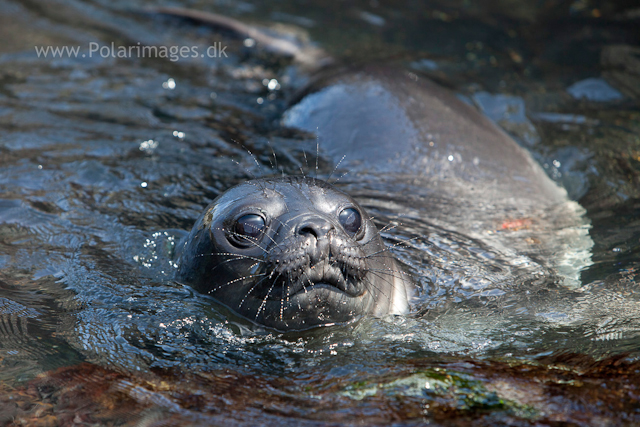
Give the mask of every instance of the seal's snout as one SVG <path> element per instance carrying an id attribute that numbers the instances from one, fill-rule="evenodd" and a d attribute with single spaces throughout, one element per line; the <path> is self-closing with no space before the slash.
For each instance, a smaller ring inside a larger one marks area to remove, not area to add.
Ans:
<path id="1" fill-rule="evenodd" d="M 274 282 L 281 288 L 285 289 L 284 295 L 293 295 L 299 292 L 307 292 L 314 286 L 332 287 L 353 296 L 360 295 L 363 291 L 360 281 L 367 272 L 363 265 L 365 256 L 360 246 L 350 238 L 330 219 L 318 213 L 296 218 L 298 224 L 293 229 L 281 228 L 278 235 L 274 236 L 274 241 L 279 244 L 268 253 L 267 270 L 274 270 L 270 276 L 277 278 Z M 274 295 L 280 294 L 276 289 Z M 264 286 L 270 288 L 271 284 Z"/>
<path id="2" fill-rule="evenodd" d="M 325 237 L 330 231 L 334 229 L 334 225 L 328 220 L 318 215 L 314 216 L 308 217 L 301 221 L 297 228 L 297 234 L 304 236 L 314 236 L 316 240 Z"/>
<path id="3" fill-rule="evenodd" d="M 330 241 L 325 236 L 319 239 L 308 238 L 307 241 L 306 254 L 308 255 L 311 267 L 325 260 L 329 260 L 331 254 Z"/>
<path id="4" fill-rule="evenodd" d="M 296 228 L 295 234 L 304 241 L 303 249 L 310 262 L 309 268 L 328 259 L 331 257 L 331 245 L 330 241 L 331 237 L 334 233 L 335 227 L 331 221 L 319 215 L 314 215 L 307 217 L 301 221 Z"/>

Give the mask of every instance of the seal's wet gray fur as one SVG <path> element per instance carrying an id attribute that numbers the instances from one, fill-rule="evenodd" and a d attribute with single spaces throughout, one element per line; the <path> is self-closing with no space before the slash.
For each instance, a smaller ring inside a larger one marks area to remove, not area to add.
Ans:
<path id="1" fill-rule="evenodd" d="M 391 313 L 400 314 L 408 312 L 408 297 L 414 287 L 411 281 L 402 271 L 384 244 L 376 228 L 362 208 L 349 196 L 323 181 L 303 176 L 248 181 L 227 191 L 207 207 L 194 226 L 182 249 L 177 279 L 204 293 L 210 295 L 237 313 L 256 323 L 280 330 L 301 330 L 316 326 L 348 322 L 364 314 L 380 316 Z M 234 228 L 237 219 L 249 214 L 264 217 L 265 231 L 256 238 L 248 239 L 237 235 Z M 339 214 L 344 209 L 356 209 L 363 220 L 357 233 L 350 235 L 339 222 Z M 237 242 L 238 236 L 245 240 Z"/>

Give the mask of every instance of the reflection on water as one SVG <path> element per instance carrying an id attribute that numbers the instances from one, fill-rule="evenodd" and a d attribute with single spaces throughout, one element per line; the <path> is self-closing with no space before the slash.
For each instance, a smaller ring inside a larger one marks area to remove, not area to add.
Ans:
<path id="1" fill-rule="evenodd" d="M 161 394 L 142 397 L 132 373 L 186 371 L 205 373 L 224 369 L 252 400 L 260 394 L 241 381 L 263 383 L 265 405 L 283 405 L 275 420 L 298 416 L 316 419 L 301 408 L 315 401 L 314 393 L 334 403 L 362 399 L 385 420 L 384 396 L 404 396 L 423 413 L 402 412 L 405 419 L 426 416 L 425 401 L 467 413 L 478 408 L 511 412 L 524 419 L 549 407 L 525 398 L 523 383 L 488 382 L 490 365 L 466 365 L 485 358 L 516 364 L 566 350 L 596 357 L 625 354 L 637 357 L 640 330 L 637 259 L 639 249 L 640 119 L 632 83 L 638 76 L 630 49 L 609 50 L 601 77 L 598 53 L 606 45 L 637 45 L 637 34 L 627 30 L 638 21 L 621 7 L 547 1 L 540 9 L 515 2 L 496 2 L 484 7 L 467 2 L 415 6 L 353 1 L 343 14 L 329 13 L 319 5 L 285 2 L 267 13 L 262 4 L 190 2 L 190 6 L 220 11 L 251 20 L 272 21 L 307 28 L 313 38 L 335 54 L 357 59 L 402 57 L 417 70 L 457 90 L 530 149 L 552 177 L 588 210 L 593 264 L 581 271 L 581 287 L 569 288 L 543 262 L 530 269 L 515 255 L 505 258 L 464 235 L 441 228 L 407 211 L 399 218 L 393 195 L 380 188 L 359 195 L 380 226 L 401 223 L 384 235 L 389 244 L 414 239 L 394 250 L 421 284 L 412 317 L 377 319 L 290 336 L 253 331 L 203 296 L 173 282 L 172 247 L 208 203 L 228 187 L 247 178 L 273 173 L 272 147 L 280 168 L 290 173 L 315 170 L 315 143 L 306 135 L 274 126 L 288 98 L 307 76 L 275 57 L 255 53 L 239 40 L 229 40 L 228 59 L 198 58 L 175 62 L 160 59 L 83 57 L 37 58 L 33 45 L 86 45 L 90 43 L 205 46 L 226 37 L 199 26 L 139 12 L 148 2 L 0 2 L 0 33 L 4 41 L 0 63 L 0 380 L 11 387 L 44 371 L 85 361 L 120 370 L 118 381 L 128 381 L 129 396 L 186 417 L 187 400 L 183 384 L 174 377 L 172 389 L 172 407 Z M 358 181 L 347 176 L 339 184 L 358 195 Z M 327 177 L 334 167 L 321 158 L 317 173 Z M 87 368 L 86 378 L 109 376 L 93 367 Z M 304 397 L 288 401 L 282 396 L 305 389 Z M 439 392 L 415 391 L 418 381 Z M 356 416 L 352 404 L 340 403 L 347 413 Z M 231 418 L 239 409 L 226 401 Z M 554 359 L 541 367 L 568 362 Z M 254 408 L 250 419 L 265 413 Z M 495 232 L 519 234 L 509 228 Z M 260 167 L 242 145 L 250 148 Z M 214 378 L 198 384 L 218 384 Z"/>

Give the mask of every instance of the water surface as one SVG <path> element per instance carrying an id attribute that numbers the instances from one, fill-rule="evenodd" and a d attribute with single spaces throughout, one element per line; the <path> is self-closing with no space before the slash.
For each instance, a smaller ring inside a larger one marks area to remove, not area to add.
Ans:
<path id="1" fill-rule="evenodd" d="M 278 57 L 246 47 L 242 41 L 190 23 L 142 12 L 153 3 L 96 1 L 0 2 L 0 258 L 0 377 L 3 393 L 55 368 L 72 369 L 52 376 L 48 385 L 64 395 L 61 384 L 83 381 L 116 384 L 132 403 L 128 413 L 109 413 L 103 399 L 94 409 L 110 420 L 161 420 L 157 414 L 169 414 L 179 423 L 353 423 L 365 416 L 373 424 L 480 419 L 548 423 L 554 420 L 579 423 L 576 395 L 589 389 L 575 381 L 630 390 L 624 397 L 599 391 L 581 396 L 591 402 L 621 401 L 618 413 L 594 408 L 594 414 L 628 422 L 638 421 L 633 408 L 639 397 L 632 375 L 618 377 L 607 368 L 633 373 L 640 342 L 638 291 L 640 149 L 637 80 L 637 14 L 621 5 L 548 2 L 535 7 L 515 2 L 431 2 L 424 5 L 349 1 L 337 12 L 320 3 L 284 2 L 267 6 L 257 2 L 189 2 L 186 6 L 223 13 L 265 26 L 283 25 L 305 35 L 342 61 L 400 61 L 419 74 L 434 78 L 477 106 L 527 147 L 561 186 L 584 207 L 593 245 L 590 264 L 581 269 L 579 287 L 570 289 L 551 270 L 522 274 L 511 259 L 490 259 L 493 254 L 477 242 L 408 213 L 398 217 L 397 198 L 382 187 L 363 190 L 357 177 L 344 176 L 336 185 L 360 198 L 380 226 L 401 224 L 383 233 L 389 245 L 413 239 L 393 250 L 420 284 L 412 316 L 376 319 L 294 335 L 251 331 L 207 298 L 173 281 L 172 248 L 209 202 L 227 188 L 246 179 L 280 172 L 330 175 L 334 167 L 321 157 L 316 170 L 314 138 L 278 125 L 287 100 L 306 80 L 305 72 Z M 196 46 L 203 50 L 217 41 L 225 43 L 229 57 L 170 59 L 89 55 L 90 42 L 106 46 Z M 534 377 L 561 388 L 567 404 L 555 405 L 552 391 L 533 387 L 521 366 L 536 366 Z M 79 56 L 37 57 L 34 46 L 81 46 Z M 240 396 L 260 403 L 244 411 Z M 63 410 L 55 400 L 50 413 L 62 418 Z M 556 376 L 555 366 L 563 366 L 569 379 Z M 84 397 L 72 395 L 79 408 Z M 30 395 L 35 402 L 50 396 Z"/>

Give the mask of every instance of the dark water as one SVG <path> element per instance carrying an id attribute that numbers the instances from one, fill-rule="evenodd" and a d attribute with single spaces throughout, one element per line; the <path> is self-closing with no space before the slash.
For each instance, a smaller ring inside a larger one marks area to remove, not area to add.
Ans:
<path id="1" fill-rule="evenodd" d="M 278 57 L 244 46 L 243 41 L 185 22 L 142 12 L 151 2 L 0 1 L 0 381 L 13 388 L 51 369 L 88 362 L 129 375 L 163 372 L 223 372 L 259 386 L 239 385 L 246 397 L 281 410 L 253 409 L 246 423 L 321 421 L 309 408 L 324 398 L 321 414 L 334 403 L 347 415 L 330 421 L 351 423 L 368 413 L 372 424 L 394 420 L 419 423 L 428 418 L 428 404 L 465 412 L 494 410 L 530 421 L 554 411 L 549 400 L 537 406 L 504 388 L 487 386 L 490 368 L 469 363 L 537 363 L 546 368 L 560 361 L 546 362 L 541 357 L 569 352 L 597 358 L 622 355 L 628 364 L 637 359 L 640 342 L 640 293 L 637 286 L 640 245 L 640 55 L 639 10 L 630 3 L 500 2 L 341 2 L 334 11 L 320 2 L 186 2 L 182 5 L 212 11 L 306 36 L 344 62 L 399 61 L 468 98 L 533 152 L 545 168 L 585 209 L 593 246 L 590 265 L 583 265 L 577 289 L 568 289 L 551 278 L 519 277 L 513 269 L 484 262 L 484 251 L 462 236 L 428 227 L 410 217 L 396 218 L 393 195 L 359 195 L 380 226 L 401 221 L 402 225 L 384 234 L 389 244 L 422 235 L 395 252 L 421 284 L 413 316 L 379 319 L 292 336 L 249 332 L 206 298 L 173 281 L 172 247 L 209 202 L 228 187 L 251 177 L 274 173 L 272 147 L 283 171 L 329 174 L 333 168 L 321 158 L 316 172 L 314 142 L 305 135 L 276 125 L 287 101 L 306 80 L 305 72 Z M 91 42 L 104 46 L 197 46 L 201 52 L 218 41 L 227 46 L 225 58 L 118 58 L 89 54 Z M 80 46 L 79 56 L 37 57 L 34 46 Z M 173 391 L 174 407 L 157 397 L 146 401 L 178 417 L 191 407 Z M 422 410 L 416 414 L 384 406 L 405 397 Z M 187 388 L 187 376 L 164 374 L 176 389 Z M 358 181 L 345 177 L 338 186 L 357 193 Z M 238 409 L 228 405 L 229 417 L 239 423 Z M 113 418 L 136 419 L 134 411 Z M 194 414 L 189 422 L 211 422 Z M 289 392 L 298 400 L 277 400 Z M 619 387 L 632 387 L 630 378 Z M 353 409 L 365 405 L 364 415 Z"/>

